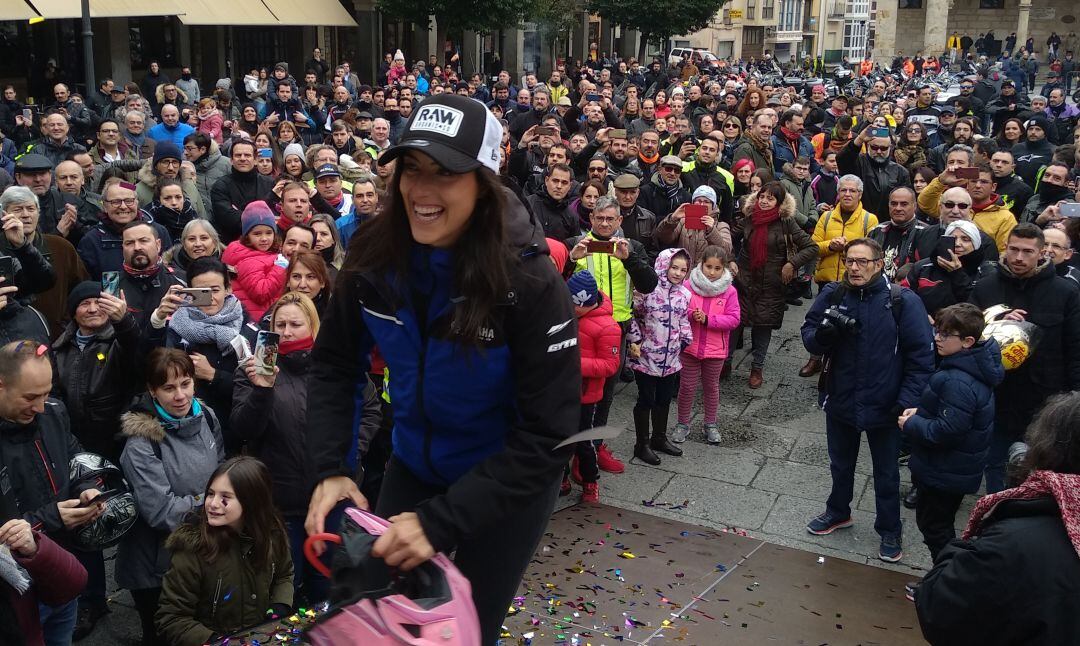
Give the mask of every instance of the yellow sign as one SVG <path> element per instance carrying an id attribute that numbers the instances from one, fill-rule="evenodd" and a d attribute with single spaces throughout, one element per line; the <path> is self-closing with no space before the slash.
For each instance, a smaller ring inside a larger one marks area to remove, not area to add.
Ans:
<path id="1" fill-rule="evenodd" d="M 741 19 L 743 16 L 743 11 L 738 9 L 730 9 L 729 12 L 729 18 L 734 19 Z"/>

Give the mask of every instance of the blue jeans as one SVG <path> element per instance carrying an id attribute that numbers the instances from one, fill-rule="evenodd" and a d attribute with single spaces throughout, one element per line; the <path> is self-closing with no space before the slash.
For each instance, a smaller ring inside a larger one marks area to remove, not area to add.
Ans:
<path id="1" fill-rule="evenodd" d="M 77 618 L 78 598 L 59 606 L 50 606 L 39 603 L 39 612 L 43 633 L 43 641 L 46 646 L 70 646 L 72 642 L 72 637 Z"/>
<path id="2" fill-rule="evenodd" d="M 306 516 L 287 516 L 283 518 L 288 536 L 294 571 L 294 593 L 303 595 L 309 603 L 321 602 L 328 598 L 330 581 L 309 565 L 304 554 L 303 548 L 307 533 L 304 526 Z M 340 504 L 329 513 L 325 522 L 326 532 L 336 533 L 339 529 L 345 507 L 344 503 Z M 333 551 L 328 549 L 321 559 L 329 568 Z M 295 599 L 294 606 L 299 606 Z"/>
<path id="3" fill-rule="evenodd" d="M 1025 412 L 997 410 L 994 428 L 991 438 L 984 473 L 987 494 L 999 492 L 1007 488 L 1006 477 L 1006 464 L 1009 446 L 1014 442 L 1022 440 L 1027 423 L 1034 417 L 1035 411 Z"/>
<path id="4" fill-rule="evenodd" d="M 832 489 L 827 502 L 827 509 L 834 517 L 845 519 L 850 517 L 854 483 L 855 468 L 859 453 L 861 433 L 866 433 L 872 457 L 876 512 L 875 529 L 882 538 L 893 538 L 900 541 L 902 530 L 900 514 L 899 473 L 898 461 L 900 434 L 896 427 L 861 430 L 828 414 L 826 420 L 826 431 L 832 481 Z"/>

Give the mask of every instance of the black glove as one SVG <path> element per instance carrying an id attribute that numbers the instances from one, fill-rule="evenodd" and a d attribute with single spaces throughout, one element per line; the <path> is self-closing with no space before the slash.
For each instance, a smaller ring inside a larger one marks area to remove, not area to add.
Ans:
<path id="1" fill-rule="evenodd" d="M 266 612 L 267 618 L 278 618 L 283 619 L 292 615 L 294 611 L 292 607 L 287 604 L 281 603 L 273 603 Z"/>
<path id="2" fill-rule="evenodd" d="M 815 332 L 815 341 L 819 344 L 825 347 L 831 347 L 838 341 L 840 329 L 829 320 L 823 320 L 818 326 Z"/>

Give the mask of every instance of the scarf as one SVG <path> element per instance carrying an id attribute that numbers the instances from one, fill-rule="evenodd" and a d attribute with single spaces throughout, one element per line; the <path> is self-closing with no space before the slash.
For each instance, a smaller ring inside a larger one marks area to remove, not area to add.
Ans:
<path id="1" fill-rule="evenodd" d="M 681 182 L 676 182 L 672 185 L 667 185 L 661 177 L 657 173 L 657 182 L 659 186 L 663 191 L 669 202 L 669 207 L 671 211 L 674 211 L 682 202 L 680 195 L 682 188 Z"/>
<path id="2" fill-rule="evenodd" d="M 244 321 L 243 309 L 239 299 L 230 294 L 226 298 L 221 311 L 209 316 L 196 307 L 184 307 L 177 309 L 170 319 L 169 327 L 190 344 L 213 343 L 223 354 L 232 350 L 231 342 L 239 333 Z"/>
<path id="3" fill-rule="evenodd" d="M 657 163 L 660 158 L 659 152 L 654 153 L 651 157 L 648 157 L 643 154 L 639 152 L 639 160 L 645 164 L 651 165 Z"/>
<path id="4" fill-rule="evenodd" d="M 1044 204 L 1053 204 L 1060 200 L 1067 199 L 1072 195 L 1072 191 L 1068 187 L 1064 187 L 1049 183 L 1050 182 L 1040 181 L 1037 192 Z"/>
<path id="5" fill-rule="evenodd" d="M 581 230 L 586 231 L 591 228 L 591 209 L 588 209 L 581 201 L 579 197 L 573 204 L 574 209 L 577 214 L 579 223 Z"/>
<path id="6" fill-rule="evenodd" d="M 755 204 L 752 215 L 752 224 L 753 228 L 750 241 L 750 250 L 751 270 L 762 269 L 766 263 L 768 255 L 767 251 L 768 225 L 780 219 L 779 205 L 769 210 L 763 210 Z"/>
<path id="7" fill-rule="evenodd" d="M 801 138 L 801 134 L 793 131 L 783 126 L 780 126 L 780 130 L 783 135 L 788 142 L 793 143 L 798 142 Z"/>
<path id="8" fill-rule="evenodd" d="M 283 235 L 292 227 L 299 223 L 282 214 L 278 218 L 276 224 L 277 228 Z M 311 219 L 310 214 L 304 221 L 304 223 L 308 223 Z"/>
<path id="9" fill-rule="evenodd" d="M 770 168 L 773 167 L 773 159 L 771 143 L 769 140 L 764 140 L 760 138 L 754 133 L 752 129 L 748 129 L 744 135 L 754 148 L 764 157 L 767 162 L 766 167 Z"/>
<path id="10" fill-rule="evenodd" d="M 145 144 L 146 138 L 146 134 L 145 129 L 142 134 L 136 136 L 125 129 L 125 138 L 133 144 L 137 148 L 141 148 Z"/>
<path id="11" fill-rule="evenodd" d="M 278 348 L 279 353 L 283 355 L 288 355 L 295 352 L 310 350 L 313 346 L 314 342 L 314 338 L 310 336 L 300 339 L 296 339 L 288 341 L 283 341 L 279 343 Z"/>
<path id="12" fill-rule="evenodd" d="M 725 268 L 721 276 L 714 281 L 710 281 L 701 270 L 700 264 L 691 270 L 690 277 L 690 282 L 692 287 L 695 292 L 704 297 L 711 298 L 725 292 L 732 283 L 733 279 L 729 271 Z"/>
<path id="13" fill-rule="evenodd" d="M 1060 473 L 1040 470 L 1032 472 L 1025 481 L 1017 487 L 981 497 L 972 510 L 968 524 L 963 534 L 963 539 L 967 540 L 978 536 L 984 526 L 985 521 L 991 516 L 1001 502 L 1008 500 L 1029 500 L 1045 497 L 1053 497 L 1057 503 L 1065 529 L 1074 548 L 1080 556 L 1080 475 Z"/>
<path id="14" fill-rule="evenodd" d="M 21 596 L 29 589 L 31 582 L 29 574 L 15 559 L 8 547 L 5 545 L 0 547 L 0 579 L 9 585 Z"/>
<path id="15" fill-rule="evenodd" d="M 145 269 L 137 269 L 132 267 L 128 264 L 126 262 L 122 264 L 123 271 L 130 276 L 137 278 L 148 278 L 156 276 L 161 271 L 162 267 L 160 260 L 157 263 Z"/>

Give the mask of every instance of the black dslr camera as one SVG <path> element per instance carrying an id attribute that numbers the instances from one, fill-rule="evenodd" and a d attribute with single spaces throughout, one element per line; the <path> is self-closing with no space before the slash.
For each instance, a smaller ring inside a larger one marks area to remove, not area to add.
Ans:
<path id="1" fill-rule="evenodd" d="M 842 333 L 851 334 L 857 332 L 859 324 L 856 319 L 841 312 L 837 306 L 831 306 L 823 312 L 823 319 L 819 327 L 820 330 L 829 333 Z"/>

